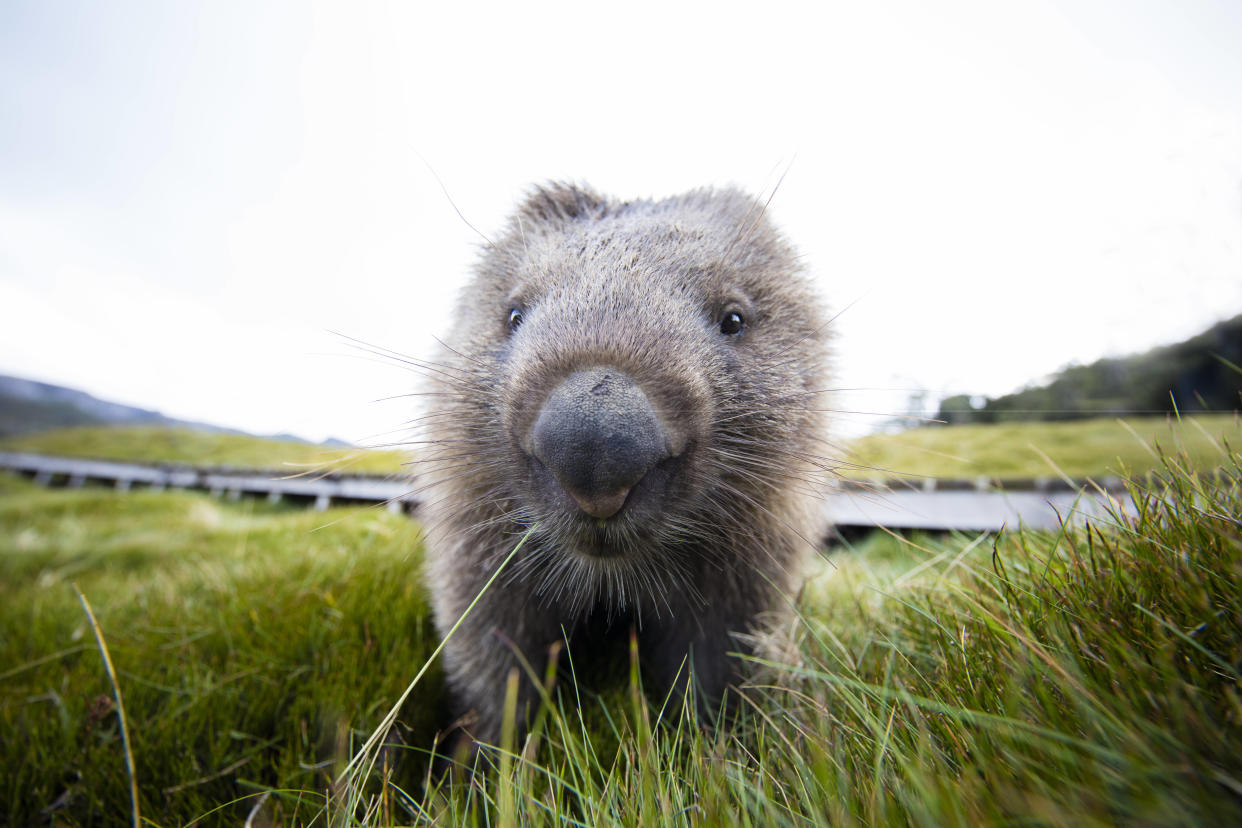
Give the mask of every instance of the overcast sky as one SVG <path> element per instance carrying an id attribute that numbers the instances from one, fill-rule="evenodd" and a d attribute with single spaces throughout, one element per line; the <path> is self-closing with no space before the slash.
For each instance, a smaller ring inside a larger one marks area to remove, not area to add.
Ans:
<path id="1" fill-rule="evenodd" d="M 493 235 L 526 188 L 547 179 L 572 179 L 621 197 L 665 196 L 703 185 L 737 184 L 765 197 L 785 174 L 769 212 L 801 251 L 838 318 L 838 361 L 842 408 L 897 414 L 912 390 L 1001 394 L 1064 366 L 1184 338 L 1242 308 L 1242 2 L 1108 2 L 666 3 L 79 3 L 11 0 L 0 5 L 0 371 L 72 386 L 111 399 L 252 431 L 363 440 L 398 427 L 415 413 L 410 400 L 372 401 L 410 391 L 414 377 L 391 364 L 362 359 L 333 330 L 414 356 L 428 354 L 481 243 L 442 192 L 433 169 L 466 220 Z M 882 418 L 849 414 L 839 429 L 863 431 Z"/>

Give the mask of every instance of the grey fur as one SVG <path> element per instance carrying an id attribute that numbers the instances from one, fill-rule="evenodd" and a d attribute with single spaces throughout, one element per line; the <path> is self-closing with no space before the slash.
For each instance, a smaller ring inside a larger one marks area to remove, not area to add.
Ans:
<path id="1" fill-rule="evenodd" d="M 576 667 L 604 649 L 603 639 L 637 629 L 648 688 L 677 693 L 691 664 L 701 709 L 712 710 L 740 672 L 729 652 L 745 648 L 746 635 L 761 633 L 769 613 L 781 614 L 800 584 L 801 562 L 822 534 L 817 504 L 825 471 L 821 393 L 826 387 L 826 318 L 795 254 L 768 222 L 761 204 L 736 190 L 699 190 L 662 201 L 614 202 L 584 187 L 556 184 L 536 189 L 513 217 L 505 234 L 485 251 L 459 302 L 451 333 L 435 366 L 418 475 L 423 488 L 430 555 L 427 572 L 440 633 L 446 633 L 525 533 L 534 526 L 528 541 L 445 648 L 447 674 L 459 712 L 477 711 L 473 737 L 488 742 L 498 737 L 506 677 L 520 653 L 541 676 L 550 644 L 567 639 Z M 584 514 L 530 454 L 530 434 L 547 400 L 568 376 L 587 369 L 620 371 L 642 390 L 673 449 L 625 496 L 625 507 L 604 521 Z M 720 319 L 732 311 L 745 319 L 741 333 L 725 334 Z M 524 673 L 520 701 L 524 711 L 535 696 Z M 515 308 L 522 314 L 519 328 L 509 325 Z"/>

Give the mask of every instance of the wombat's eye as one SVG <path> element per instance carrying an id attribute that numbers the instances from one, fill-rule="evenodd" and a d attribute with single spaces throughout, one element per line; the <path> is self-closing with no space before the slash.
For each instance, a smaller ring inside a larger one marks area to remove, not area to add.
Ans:
<path id="1" fill-rule="evenodd" d="M 724 314 L 720 323 L 720 330 L 722 334 L 731 335 L 737 335 L 742 331 L 744 324 L 744 319 L 737 311 L 731 311 Z"/>
<path id="2" fill-rule="evenodd" d="M 508 326 L 511 331 L 515 331 L 523 322 L 523 315 L 520 308 L 514 308 L 510 310 L 508 317 Z"/>

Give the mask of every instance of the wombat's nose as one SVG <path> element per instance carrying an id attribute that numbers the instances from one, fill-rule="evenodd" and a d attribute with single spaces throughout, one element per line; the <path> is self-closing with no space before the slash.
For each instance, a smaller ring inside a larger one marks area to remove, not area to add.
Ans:
<path id="1" fill-rule="evenodd" d="M 669 442 L 646 394 L 623 373 L 614 369 L 597 368 L 574 373 L 566 378 L 546 400 L 532 428 L 529 450 L 552 474 L 561 486 L 586 513 L 601 519 L 610 517 L 620 510 L 630 490 L 656 464 L 670 455 Z"/>

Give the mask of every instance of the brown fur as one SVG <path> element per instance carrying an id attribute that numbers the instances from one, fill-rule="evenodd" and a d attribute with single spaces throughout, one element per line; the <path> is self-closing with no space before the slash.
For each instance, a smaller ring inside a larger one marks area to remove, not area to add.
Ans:
<path id="1" fill-rule="evenodd" d="M 759 202 L 734 190 L 698 190 L 663 201 L 616 202 L 576 186 L 553 185 L 535 190 L 513 218 L 505 235 L 485 251 L 458 304 L 453 328 L 434 370 L 424 445 L 417 469 L 424 493 L 429 545 L 428 579 L 440 632 L 446 634 L 525 533 L 529 539 L 445 647 L 446 667 L 458 712 L 476 711 L 474 738 L 490 742 L 498 737 L 507 675 L 522 655 L 541 676 L 553 642 L 566 641 L 577 671 L 612 638 L 637 630 L 647 686 L 659 694 L 680 691 L 691 668 L 701 710 L 711 711 L 740 673 L 731 652 L 746 649 L 747 635 L 759 632 L 767 612 L 783 612 L 800 583 L 801 561 L 823 534 L 818 502 L 823 474 L 821 392 L 826 382 L 826 319 L 794 252 L 770 225 Z M 578 510 L 522 444 L 553 389 L 572 372 L 599 366 L 625 373 L 645 393 L 661 425 L 682 448 L 633 487 L 619 512 L 601 521 Z M 743 331 L 727 336 L 720 319 L 733 311 L 744 317 Z M 520 702 L 524 711 L 535 695 L 523 672 Z M 521 312 L 520 326 L 511 328 L 510 313 Z"/>

